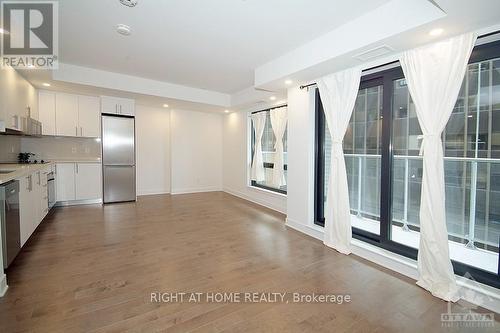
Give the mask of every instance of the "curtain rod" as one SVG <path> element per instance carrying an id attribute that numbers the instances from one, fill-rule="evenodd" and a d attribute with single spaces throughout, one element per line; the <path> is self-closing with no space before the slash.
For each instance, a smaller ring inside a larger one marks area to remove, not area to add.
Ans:
<path id="1" fill-rule="evenodd" d="M 394 64 L 398 63 L 400 61 L 396 60 L 391 62 L 390 62 L 368 68 L 363 70 L 362 72 L 365 72 L 373 70 L 379 68 Z M 301 85 L 299 88 L 301 89 L 308 88 L 317 84 L 318 83 L 314 82 L 306 85 Z"/>
<path id="2" fill-rule="evenodd" d="M 250 112 L 252 113 L 250 114 L 254 114 L 262 112 L 268 111 L 279 108 L 283 107 L 287 107 L 287 104 L 282 104 L 284 105 L 281 105 L 265 109 L 257 111 Z"/>
<path id="3" fill-rule="evenodd" d="M 376 66 L 363 70 L 362 72 L 370 71 L 378 68 L 381 67 L 394 64 L 400 61 L 397 60 L 395 61 L 394 61 Z M 496 34 L 500 33 L 500 30 L 497 30 L 492 32 L 484 34 L 485 35 L 478 36 L 477 40 L 478 39 L 489 37 Z M 309 87 L 317 85 L 317 84 L 318 83 L 314 82 L 306 85 L 302 85 L 298 88 L 302 89 L 309 88 Z"/>

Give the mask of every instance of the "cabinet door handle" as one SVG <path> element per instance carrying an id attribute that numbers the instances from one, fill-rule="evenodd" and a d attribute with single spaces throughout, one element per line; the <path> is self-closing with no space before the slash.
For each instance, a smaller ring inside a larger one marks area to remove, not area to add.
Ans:
<path id="1" fill-rule="evenodd" d="M 122 105 L 120 103 L 120 114 L 122 114 Z"/>
<path id="2" fill-rule="evenodd" d="M 116 112 L 114 113 L 119 113 L 118 110 L 118 104 L 115 104 L 115 110 Z"/>
<path id="3" fill-rule="evenodd" d="M 75 126 L 75 136 L 78 136 L 78 126 Z"/>
<path id="4" fill-rule="evenodd" d="M 76 173 L 80 172 L 79 171 L 79 167 L 77 162 L 75 165 L 76 169 Z"/>
<path id="5" fill-rule="evenodd" d="M 83 136 L 83 129 L 84 128 L 80 127 L 80 136 Z"/>
<path id="6" fill-rule="evenodd" d="M 37 185 L 40 185 L 41 183 L 41 177 L 40 172 L 37 173 L 38 177 L 38 181 Z"/>

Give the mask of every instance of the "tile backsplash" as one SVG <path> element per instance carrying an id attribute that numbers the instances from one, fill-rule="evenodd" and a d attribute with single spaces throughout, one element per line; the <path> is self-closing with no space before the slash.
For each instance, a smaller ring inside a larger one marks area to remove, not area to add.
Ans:
<path id="1" fill-rule="evenodd" d="M 32 159 L 40 160 L 42 159 L 47 161 L 61 159 L 88 159 L 100 158 L 101 154 L 101 144 L 100 139 L 92 138 L 59 137 L 43 137 L 39 138 L 29 137 L 21 137 L 21 146 L 20 148 L 22 152 L 31 152 L 36 155 Z"/>
<path id="2" fill-rule="evenodd" d="M 21 137 L 17 136 L 4 135 L 0 135 L 0 163 L 4 163 L 17 162 L 18 155 L 21 151 Z"/>

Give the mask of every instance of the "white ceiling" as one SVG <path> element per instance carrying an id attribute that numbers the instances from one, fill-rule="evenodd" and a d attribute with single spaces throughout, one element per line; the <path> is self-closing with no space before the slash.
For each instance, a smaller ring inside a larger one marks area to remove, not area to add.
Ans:
<path id="1" fill-rule="evenodd" d="M 297 84 L 310 82 L 321 76 L 349 67 L 360 66 L 365 69 L 397 60 L 397 55 L 402 51 L 455 36 L 467 32 L 476 32 L 479 36 L 500 30 L 500 0 L 393 0 L 331 32 L 305 44 L 257 68 L 255 72 L 255 86 L 261 88 L 269 90 L 277 90 L 284 87 L 284 79 L 291 79 Z M 358 54 L 381 46 L 385 46 L 393 50 L 384 55 L 363 62 L 355 57 Z M 428 33 L 435 28 L 442 28 L 444 32 L 438 36 L 432 36 Z"/>
<path id="2" fill-rule="evenodd" d="M 387 0 L 230 0 L 171 0 L 167 1 L 151 0 L 139 0 L 139 4 L 134 8 L 125 7 L 116 0 L 59 1 L 60 33 L 60 62 L 131 75 L 220 92 L 231 93 L 253 86 L 253 76 L 255 68 L 389 1 Z M 131 26 L 133 35 L 125 37 L 116 33 L 114 26 L 120 23 Z"/>
<path id="3" fill-rule="evenodd" d="M 500 30 L 500 0 L 239 0 L 140 0 L 137 7 L 131 9 L 120 4 L 118 0 L 61 0 L 59 10 L 60 26 L 59 30 L 60 68 L 54 71 L 26 70 L 19 71 L 38 88 L 44 89 L 42 82 L 51 82 L 51 89 L 86 94 L 107 94 L 136 98 L 142 104 L 157 106 L 167 103 L 174 108 L 190 108 L 201 111 L 222 112 L 226 109 L 258 108 L 269 103 L 271 96 L 276 96 L 276 101 L 286 97 L 285 77 L 296 85 L 343 68 L 360 64 L 353 56 L 362 51 L 385 44 L 393 49 L 392 54 L 364 63 L 367 68 L 391 61 L 400 51 L 468 31 Z M 119 23 L 129 24 L 133 34 L 127 38 L 116 33 L 114 26 Z M 442 37 L 430 37 L 428 33 L 434 27 L 445 28 Z M 265 80 L 259 79 L 266 72 L 270 73 Z"/>

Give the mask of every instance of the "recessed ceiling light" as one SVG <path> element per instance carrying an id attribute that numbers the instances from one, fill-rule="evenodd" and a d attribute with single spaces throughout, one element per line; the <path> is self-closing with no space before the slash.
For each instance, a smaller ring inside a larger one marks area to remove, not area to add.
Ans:
<path id="1" fill-rule="evenodd" d="M 36 67 L 32 64 L 28 64 L 27 67 L 27 68 L 32 69 Z"/>
<path id="2" fill-rule="evenodd" d="M 164 109 L 165 108 L 168 108 L 170 106 L 167 104 L 163 104 Z"/>
<path id="3" fill-rule="evenodd" d="M 437 36 L 441 35 L 444 31 L 444 29 L 440 28 L 435 28 L 437 29 L 432 29 L 429 33 L 430 36 Z"/>
<path id="4" fill-rule="evenodd" d="M 48 83 L 43 83 L 42 85 L 46 87 L 50 87 L 52 85 Z"/>
<path id="5" fill-rule="evenodd" d="M 285 84 L 288 85 L 290 85 L 294 82 L 291 80 L 285 80 Z"/>
<path id="6" fill-rule="evenodd" d="M 223 112 L 228 113 L 229 113 L 229 110 L 226 110 Z"/>
<path id="7" fill-rule="evenodd" d="M 9 32 L 8 31 L 1 28 L 0 29 L 0 34 L 9 34 Z"/>
<path id="8" fill-rule="evenodd" d="M 120 34 L 125 36 L 129 36 L 131 33 L 131 29 L 128 25 L 122 24 L 118 24 L 116 27 L 116 31 Z"/>
<path id="9" fill-rule="evenodd" d="M 275 96 L 272 96 L 268 98 L 273 101 L 277 99 L 276 98 Z"/>

